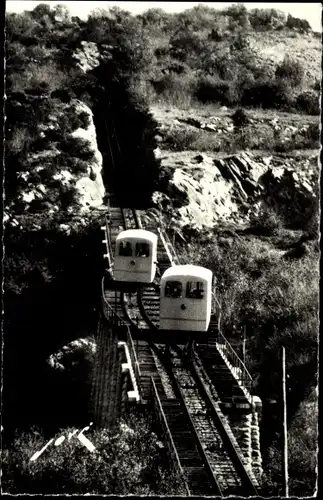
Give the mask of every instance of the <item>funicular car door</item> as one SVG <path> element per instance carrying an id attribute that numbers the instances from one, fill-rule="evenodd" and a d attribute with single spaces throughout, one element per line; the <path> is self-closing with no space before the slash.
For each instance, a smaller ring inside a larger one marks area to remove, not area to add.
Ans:
<path id="1" fill-rule="evenodd" d="M 130 238 L 128 239 L 123 239 L 117 242 L 117 246 L 116 250 L 117 254 L 115 261 L 115 267 L 114 272 L 117 279 L 121 279 L 123 281 L 131 281 L 131 277 L 133 276 L 132 270 L 133 264 L 130 262 L 133 261 L 134 255 L 134 247 L 133 242 Z"/>
<path id="2" fill-rule="evenodd" d="M 202 321 L 205 321 L 206 315 L 206 292 L 207 284 L 204 279 L 197 277 L 188 277 L 183 284 L 183 299 L 180 308 L 182 312 L 182 317 L 187 321 L 192 323 L 192 329 L 195 323 Z"/>
<path id="3" fill-rule="evenodd" d="M 135 263 L 134 268 L 135 273 L 138 274 L 138 279 L 145 276 L 147 280 L 151 273 L 151 266 L 152 258 L 151 254 L 152 250 L 150 242 L 146 240 L 140 239 L 135 242 L 134 247 L 134 259 Z"/>

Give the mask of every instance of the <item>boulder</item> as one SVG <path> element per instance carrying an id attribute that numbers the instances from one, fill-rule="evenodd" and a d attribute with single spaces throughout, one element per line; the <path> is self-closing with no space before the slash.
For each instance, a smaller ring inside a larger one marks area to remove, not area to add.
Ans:
<path id="1" fill-rule="evenodd" d="M 46 361 L 47 366 L 52 369 L 63 372 L 73 367 L 81 368 L 82 363 L 86 360 L 88 362 L 94 362 L 94 357 L 96 350 L 96 344 L 93 337 L 87 337 L 75 340 L 64 346 L 55 353 L 49 356 L 49 357 Z"/>

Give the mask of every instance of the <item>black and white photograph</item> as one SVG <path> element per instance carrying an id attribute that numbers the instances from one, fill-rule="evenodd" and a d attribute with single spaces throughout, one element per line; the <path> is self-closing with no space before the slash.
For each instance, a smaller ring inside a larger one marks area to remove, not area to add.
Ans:
<path id="1" fill-rule="evenodd" d="M 2 286 L 1 469 L 1 492 L 9 496 L 30 495 L 87 496 L 310 498 L 318 496 L 319 474 L 319 349 L 322 8 L 321 3 L 105 1 L 6 1 L 4 26 Z"/>

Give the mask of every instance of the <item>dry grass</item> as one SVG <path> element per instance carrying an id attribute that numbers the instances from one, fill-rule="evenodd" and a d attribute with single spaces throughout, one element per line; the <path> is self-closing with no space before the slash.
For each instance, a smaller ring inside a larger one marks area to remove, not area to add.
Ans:
<path id="1" fill-rule="evenodd" d="M 211 104 L 202 105 L 192 102 L 190 107 L 185 109 L 182 105 L 174 106 L 170 103 L 159 102 L 150 108 L 155 119 L 161 127 L 160 134 L 162 138 L 161 147 L 162 151 L 184 151 L 188 150 L 214 153 L 218 154 L 225 153 L 234 153 L 247 149 L 262 152 L 301 152 L 305 150 L 314 151 L 319 149 L 318 139 L 312 133 L 319 122 L 319 117 L 301 114 L 259 109 L 245 109 L 247 116 L 252 122 L 238 131 L 227 132 L 227 127 L 233 124 L 232 117 L 235 110 L 222 108 Z M 216 123 L 221 132 L 211 132 L 182 122 L 190 118 L 203 123 Z M 298 130 L 304 127 L 310 127 L 308 132 L 285 132 L 293 126 Z M 275 118 L 281 130 L 275 132 L 272 122 Z M 285 141 L 285 136 L 290 138 Z"/>
<path id="2" fill-rule="evenodd" d="M 39 85 L 44 85 L 44 89 L 49 93 L 54 90 L 62 88 L 66 84 L 68 84 L 69 76 L 61 70 L 58 67 L 55 62 L 49 61 L 44 64 L 36 63 L 32 63 L 28 64 L 28 68 L 18 76 L 20 77 L 13 80 L 11 90 L 15 92 L 24 91 L 27 89 L 39 88 Z"/>

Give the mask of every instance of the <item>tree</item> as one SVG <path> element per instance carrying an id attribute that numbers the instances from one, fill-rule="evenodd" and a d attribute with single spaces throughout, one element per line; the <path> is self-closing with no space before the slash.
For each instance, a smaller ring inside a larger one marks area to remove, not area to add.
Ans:
<path id="1" fill-rule="evenodd" d="M 166 30 L 170 19 L 170 14 L 166 13 L 166 12 L 159 8 L 153 8 L 148 10 L 137 17 L 142 21 L 144 27 L 149 29 Z"/>
<path id="2" fill-rule="evenodd" d="M 250 25 L 249 20 L 248 12 L 246 7 L 241 3 L 237 3 L 239 4 L 234 4 L 225 9 L 222 12 L 230 18 L 230 22 L 229 26 L 232 31 L 233 31 L 238 27 L 246 28 Z"/>
<path id="3" fill-rule="evenodd" d="M 284 12 L 274 9 L 260 9 L 256 8 L 251 10 L 249 14 L 249 19 L 252 26 L 255 30 L 261 30 L 276 29 L 279 27 L 283 27 L 286 23 L 286 16 Z"/>
<path id="4" fill-rule="evenodd" d="M 43 3 L 39 3 L 31 12 L 31 16 L 37 20 L 40 20 L 46 16 L 51 17 L 52 19 L 53 13 L 51 10 L 50 5 Z"/>
<path id="5" fill-rule="evenodd" d="M 286 27 L 290 29 L 296 29 L 302 32 L 307 32 L 311 30 L 311 27 L 308 21 L 304 19 L 296 18 L 289 14 L 287 18 Z"/>
<path id="6" fill-rule="evenodd" d="M 60 4 L 54 6 L 52 11 L 55 21 L 60 21 L 58 22 L 67 23 L 69 20 L 70 22 L 70 13 L 66 5 Z"/>

